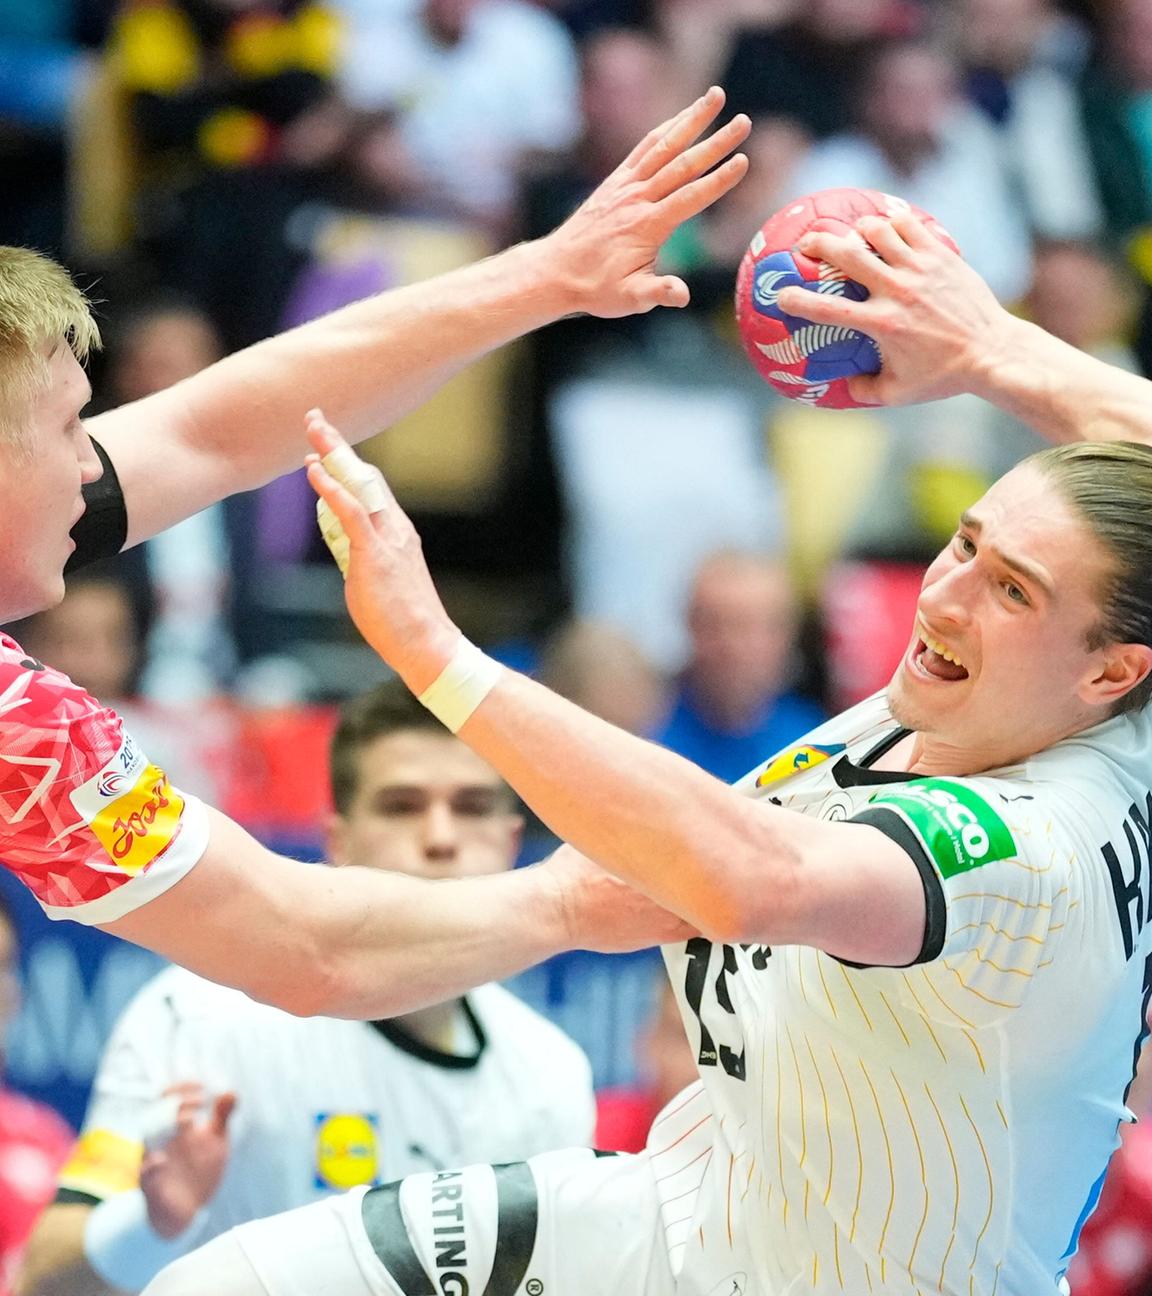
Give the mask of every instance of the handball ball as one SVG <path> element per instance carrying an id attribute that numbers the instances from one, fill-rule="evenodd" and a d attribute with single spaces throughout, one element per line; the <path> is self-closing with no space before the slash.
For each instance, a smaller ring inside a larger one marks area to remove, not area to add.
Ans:
<path id="1" fill-rule="evenodd" d="M 784 313 L 777 303 L 781 289 L 795 285 L 815 292 L 862 301 L 870 295 L 864 287 L 827 263 L 816 261 L 796 251 L 795 244 L 807 232 L 850 233 L 857 219 L 866 215 L 890 216 L 911 209 L 945 245 L 958 252 L 954 240 L 936 220 L 901 199 L 875 190 L 840 188 L 820 191 L 796 200 L 770 218 L 753 238 L 739 268 L 736 290 L 736 315 L 743 346 L 761 376 L 781 394 L 812 406 L 841 409 L 861 407 L 849 394 L 847 380 L 855 375 L 877 373 L 881 366 L 880 351 L 872 339 L 855 329 L 818 324 Z"/>

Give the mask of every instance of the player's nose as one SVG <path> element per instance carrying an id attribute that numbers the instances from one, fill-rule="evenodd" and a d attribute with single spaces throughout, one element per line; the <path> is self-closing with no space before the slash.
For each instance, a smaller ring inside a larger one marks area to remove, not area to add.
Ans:
<path id="1" fill-rule="evenodd" d="M 444 861 L 454 858 L 458 844 L 458 835 L 456 821 L 450 807 L 434 801 L 428 808 L 423 818 L 422 829 L 424 853 L 428 859 Z"/>

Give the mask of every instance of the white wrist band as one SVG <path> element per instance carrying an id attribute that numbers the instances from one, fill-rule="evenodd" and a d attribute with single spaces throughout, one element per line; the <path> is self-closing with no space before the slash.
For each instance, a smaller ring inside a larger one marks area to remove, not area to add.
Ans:
<path id="1" fill-rule="evenodd" d="M 146 1201 L 139 1188 L 110 1196 L 94 1207 L 85 1225 L 84 1251 L 91 1268 L 105 1283 L 129 1292 L 140 1292 L 167 1265 L 197 1246 L 207 1212 L 201 1209 L 184 1232 L 174 1238 L 166 1239 L 157 1234 L 149 1222 Z"/>
<path id="2" fill-rule="evenodd" d="M 489 657 L 463 636 L 453 656 L 438 678 L 419 696 L 419 701 L 453 733 L 457 733 L 498 681 L 503 669 L 500 664 Z"/>

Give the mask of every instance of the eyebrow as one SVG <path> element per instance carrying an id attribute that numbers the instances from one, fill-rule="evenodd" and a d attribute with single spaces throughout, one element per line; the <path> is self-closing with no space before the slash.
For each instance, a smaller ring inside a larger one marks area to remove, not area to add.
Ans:
<path id="1" fill-rule="evenodd" d="M 1051 579 L 1043 569 L 1027 560 L 1006 554 L 995 545 L 989 545 L 993 552 L 1003 565 L 1037 586 L 1050 598 L 1055 596 L 1055 588 Z M 978 534 L 982 531 L 982 522 L 967 509 L 960 517 L 961 526 Z"/>

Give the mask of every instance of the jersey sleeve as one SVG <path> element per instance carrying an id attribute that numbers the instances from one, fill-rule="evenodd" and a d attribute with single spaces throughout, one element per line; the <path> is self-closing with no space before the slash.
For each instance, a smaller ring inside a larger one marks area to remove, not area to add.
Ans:
<path id="1" fill-rule="evenodd" d="M 0 861 L 29 887 L 49 917 L 99 925 L 120 918 L 167 890 L 196 864 L 208 846 L 209 822 L 205 806 L 173 788 L 163 770 L 151 763 L 125 730 L 120 719 L 65 676 L 26 656 L 14 641 L 0 635 Z"/>
<path id="2" fill-rule="evenodd" d="M 920 974 L 905 977 L 911 996 L 925 1013 L 949 1024 L 975 1026 L 1001 1019 L 1022 1003 L 1034 978 L 1055 959 L 1060 944 L 1077 850 L 1067 825 L 1056 821 L 1046 794 L 988 780 L 932 778 L 883 788 L 854 819 L 881 830 L 908 853 L 921 872 L 926 898 L 925 941 L 917 961 Z"/>

